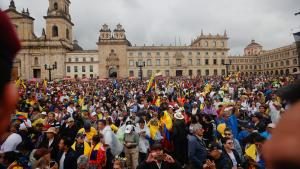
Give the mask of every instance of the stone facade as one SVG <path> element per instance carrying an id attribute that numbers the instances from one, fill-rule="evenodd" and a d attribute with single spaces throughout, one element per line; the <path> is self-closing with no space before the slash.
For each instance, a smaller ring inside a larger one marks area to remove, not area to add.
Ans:
<path id="1" fill-rule="evenodd" d="M 263 47 L 259 44 L 252 40 L 250 44 L 245 48 L 243 56 L 229 56 L 229 60 L 232 62 L 229 68 L 229 72 L 234 72 L 239 71 L 246 75 L 256 74 L 275 75 L 287 75 L 293 73 L 299 72 L 299 60 L 296 45 L 295 43 L 289 45 L 274 49 L 270 50 L 263 50 Z"/>
<path id="2" fill-rule="evenodd" d="M 243 56 L 228 56 L 228 37 L 226 31 L 221 35 L 206 35 L 201 31 L 201 35 L 197 37 L 188 45 L 172 45 L 132 46 L 126 36 L 125 30 L 119 23 L 114 30 L 111 30 L 108 25 L 104 24 L 100 31 L 96 50 L 83 50 L 73 38 L 72 29 L 74 25 L 71 20 L 69 12 L 70 0 L 49 0 L 49 6 L 47 14 L 44 18 L 46 21 L 45 29 L 43 29 L 41 37 L 37 37 L 34 33 L 34 18 L 30 16 L 29 10 L 17 11 L 14 1 L 11 0 L 9 8 L 5 11 L 12 20 L 22 44 L 22 49 L 17 56 L 15 61 L 13 75 L 19 76 L 23 79 L 40 78 L 48 78 L 48 72 L 44 67 L 45 64 L 50 65 L 57 63 L 57 69 L 52 71 L 52 78 L 62 78 L 66 77 L 75 78 L 101 78 L 116 77 L 120 78 L 131 77 L 139 77 L 141 74 L 138 64 L 143 65 L 142 72 L 142 77 L 148 77 L 155 73 L 161 72 L 162 76 L 182 76 L 225 75 L 227 71 L 231 73 L 237 71 L 247 74 L 284 74 L 294 72 L 298 69 L 298 59 L 295 44 L 268 51 L 264 51 L 262 46 L 253 41 L 245 48 Z"/>

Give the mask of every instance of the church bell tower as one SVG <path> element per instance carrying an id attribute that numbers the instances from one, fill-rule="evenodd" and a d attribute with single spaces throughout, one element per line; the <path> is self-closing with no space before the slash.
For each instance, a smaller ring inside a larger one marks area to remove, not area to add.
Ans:
<path id="1" fill-rule="evenodd" d="M 72 43 L 72 28 L 74 25 L 71 20 L 71 17 L 69 11 L 69 7 L 71 2 L 68 0 L 49 0 L 49 7 L 47 12 L 47 16 L 44 16 L 44 17 L 46 21 L 46 35 L 47 39 L 54 40 L 64 40 L 69 43 Z"/>

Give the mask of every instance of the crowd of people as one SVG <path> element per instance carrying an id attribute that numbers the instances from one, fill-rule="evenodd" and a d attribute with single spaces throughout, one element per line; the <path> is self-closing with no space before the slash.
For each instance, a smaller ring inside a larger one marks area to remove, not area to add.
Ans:
<path id="1" fill-rule="evenodd" d="M 72 169 L 80 168 L 103 169 L 148 169 L 152 168 L 165 169 L 171 168 L 212 169 L 261 169 L 266 168 L 261 148 L 264 141 L 272 138 L 272 131 L 288 107 L 287 103 L 276 95 L 276 90 L 293 82 L 294 78 L 290 76 L 283 77 L 245 76 L 237 73 L 226 77 L 221 76 L 189 78 L 184 77 L 178 78 L 152 77 L 147 80 L 142 81 L 135 79 L 107 79 L 83 81 L 57 80 L 50 82 L 44 81 L 25 81 L 20 79 L 16 80 L 19 98 L 16 111 L 12 116 L 10 124 L 0 139 L 0 168 L 11 168 Z"/>

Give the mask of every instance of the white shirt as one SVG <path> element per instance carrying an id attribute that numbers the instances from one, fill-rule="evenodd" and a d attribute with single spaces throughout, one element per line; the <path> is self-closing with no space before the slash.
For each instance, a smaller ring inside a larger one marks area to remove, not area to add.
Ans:
<path id="1" fill-rule="evenodd" d="M 52 140 L 49 140 L 48 145 L 48 147 L 49 149 L 54 140 L 54 138 L 50 139 Z"/>
<path id="2" fill-rule="evenodd" d="M 4 143 L 1 146 L 0 144 L 1 149 L 0 147 L 0 152 L 4 152 L 15 151 L 17 146 L 22 142 L 22 138 L 19 134 L 13 133 L 12 134 L 8 136 Z"/>
<path id="3" fill-rule="evenodd" d="M 233 166 L 237 166 L 237 161 L 236 160 L 233 152 L 229 152 L 231 153 L 228 153 L 229 157 L 230 157 L 233 164 Z"/>
<path id="4" fill-rule="evenodd" d="M 61 159 L 60 157 L 59 165 L 59 169 L 64 169 L 64 165 L 65 155 L 66 154 L 65 151 L 62 155 Z"/>

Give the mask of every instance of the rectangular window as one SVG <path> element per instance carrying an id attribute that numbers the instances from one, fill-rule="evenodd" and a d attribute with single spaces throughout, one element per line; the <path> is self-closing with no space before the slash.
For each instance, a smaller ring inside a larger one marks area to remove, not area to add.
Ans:
<path id="1" fill-rule="evenodd" d="M 92 58 L 91 56 L 91 62 L 95 61 L 94 60 L 93 56 Z"/>
<path id="2" fill-rule="evenodd" d="M 201 61 L 200 63 L 200 59 L 197 59 L 197 65 L 200 65 Z"/>
<path id="3" fill-rule="evenodd" d="M 74 78 L 77 79 L 78 77 L 77 73 L 76 75 L 75 73 Z"/>
<path id="4" fill-rule="evenodd" d="M 129 56 L 133 56 L 133 53 L 131 52 L 130 51 Z"/>
<path id="5" fill-rule="evenodd" d="M 189 55 L 192 55 L 192 52 L 188 52 Z"/>
<path id="6" fill-rule="evenodd" d="M 217 54 L 217 52 L 214 52 L 215 57 Z"/>
<path id="7" fill-rule="evenodd" d="M 132 77 L 134 76 L 134 71 L 132 70 L 129 71 L 129 76 Z"/>
<path id="8" fill-rule="evenodd" d="M 197 52 L 197 55 L 200 55 L 200 52 Z"/>
<path id="9" fill-rule="evenodd" d="M 165 55 L 168 56 L 170 54 L 167 52 L 165 52 Z"/>
<path id="10" fill-rule="evenodd" d="M 217 59 L 214 59 L 213 62 L 214 65 L 217 65 Z"/>
<path id="11" fill-rule="evenodd" d="M 192 59 L 189 59 L 188 61 L 188 65 L 192 65 Z"/>
<path id="12" fill-rule="evenodd" d="M 68 58 L 68 62 L 71 62 L 72 61 L 71 58 Z"/>
<path id="13" fill-rule="evenodd" d="M 222 66 L 223 65 L 225 64 L 225 60 L 223 58 L 221 61 Z"/>
<path id="14" fill-rule="evenodd" d="M 214 69 L 214 75 L 217 75 L 217 71 L 218 70 Z"/>
<path id="15" fill-rule="evenodd" d="M 82 66 L 82 72 L 85 72 L 86 71 L 85 66 Z"/>
<path id="16" fill-rule="evenodd" d="M 169 70 L 165 70 L 165 76 L 167 77 L 171 76 L 169 74 Z"/>
<path id="17" fill-rule="evenodd" d="M 142 56 L 142 52 L 138 52 L 138 56 L 141 57 Z"/>
<path id="18" fill-rule="evenodd" d="M 147 72 L 147 76 L 150 77 L 152 76 L 152 70 L 148 70 Z"/>
<path id="19" fill-rule="evenodd" d="M 209 54 L 208 52 L 205 53 L 207 57 Z"/>
<path id="20" fill-rule="evenodd" d="M 78 58 L 75 58 L 75 61 L 78 62 Z"/>
<path id="21" fill-rule="evenodd" d="M 147 62 L 147 66 L 152 66 L 152 62 L 151 59 L 148 59 Z"/>
<path id="22" fill-rule="evenodd" d="M 147 52 L 147 56 L 151 56 L 151 52 Z"/>
<path id="23" fill-rule="evenodd" d="M 71 73 L 70 66 L 67 66 L 67 70 L 68 74 L 70 71 Z"/>
<path id="24" fill-rule="evenodd" d="M 78 72 L 78 67 L 76 66 L 74 66 L 74 72 Z"/>
<path id="25" fill-rule="evenodd" d="M 90 68 L 90 72 L 93 72 L 93 65 L 90 65 L 89 70 Z"/>
<path id="26" fill-rule="evenodd" d="M 209 76 L 209 70 L 207 68 L 205 71 L 205 75 L 208 76 Z"/>
<path id="27" fill-rule="evenodd" d="M 189 76 L 193 76 L 193 70 L 189 70 Z"/>
<path id="28" fill-rule="evenodd" d="M 87 76 L 84 74 L 82 74 L 82 78 L 85 78 Z"/>
<path id="29" fill-rule="evenodd" d="M 130 67 L 134 66 L 134 61 L 133 60 L 129 60 L 129 65 Z"/>
<path id="30" fill-rule="evenodd" d="M 160 52 L 157 52 L 156 55 L 159 56 L 160 56 Z"/>
<path id="31" fill-rule="evenodd" d="M 181 66 L 181 59 L 176 59 L 176 64 L 177 66 Z"/>
<path id="32" fill-rule="evenodd" d="M 201 76 L 201 70 L 199 68 L 197 71 L 197 76 Z"/>
<path id="33" fill-rule="evenodd" d="M 160 59 L 156 59 L 156 66 L 160 66 Z"/>
<path id="34" fill-rule="evenodd" d="M 168 66 L 169 66 L 169 59 L 165 59 L 165 65 Z"/>
<path id="35" fill-rule="evenodd" d="M 84 56 L 83 58 L 83 62 L 86 62 L 86 58 Z"/>
<path id="36" fill-rule="evenodd" d="M 209 64 L 209 60 L 207 59 L 205 59 L 205 65 L 208 65 Z"/>
<path id="37" fill-rule="evenodd" d="M 225 69 L 222 69 L 222 74 L 224 77 L 225 73 Z"/>
<path id="38" fill-rule="evenodd" d="M 93 79 L 93 74 L 90 74 L 90 78 Z"/>

